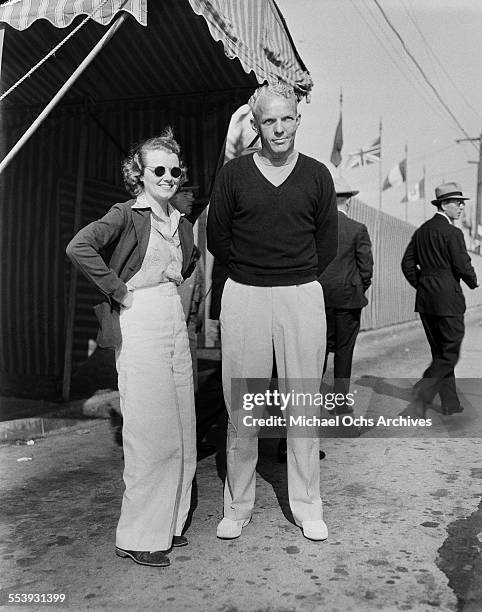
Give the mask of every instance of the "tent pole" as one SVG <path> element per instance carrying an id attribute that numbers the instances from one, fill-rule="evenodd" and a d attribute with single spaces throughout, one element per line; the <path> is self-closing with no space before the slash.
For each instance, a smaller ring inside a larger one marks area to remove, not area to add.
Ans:
<path id="1" fill-rule="evenodd" d="M 5 26 L 2 24 L 0 24 L 0 84 L 1 82 L 2 62 L 2 56 L 4 40 Z"/>
<path id="2" fill-rule="evenodd" d="M 38 128 L 43 121 L 87 67 L 112 37 L 127 18 L 127 13 L 123 13 L 110 27 L 106 33 L 94 47 L 61 88 L 10 151 L 5 157 L 0 164 L 0 174 L 15 156 L 25 143 L 33 134 Z"/>
<path id="3" fill-rule="evenodd" d="M 70 398 L 70 394 L 72 367 L 72 357 L 76 304 L 78 272 L 77 268 L 71 265 L 71 273 L 70 278 L 67 319 L 66 326 L 66 336 L 64 354 L 64 362 L 62 392 L 62 400 L 67 402 Z M 88 126 L 86 114 L 84 115 L 81 127 L 79 147 L 78 163 L 74 209 L 73 235 L 79 230 L 82 224 L 82 203 L 84 198 L 88 143 Z"/>

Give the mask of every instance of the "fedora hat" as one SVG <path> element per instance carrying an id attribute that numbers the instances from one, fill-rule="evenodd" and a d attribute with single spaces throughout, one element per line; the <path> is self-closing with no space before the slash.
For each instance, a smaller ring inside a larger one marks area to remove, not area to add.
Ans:
<path id="1" fill-rule="evenodd" d="M 351 197 L 357 195 L 359 192 L 359 190 L 353 190 L 347 182 L 343 177 L 338 177 L 334 179 L 335 192 L 337 196 L 346 196 Z"/>
<path id="2" fill-rule="evenodd" d="M 431 201 L 432 205 L 437 205 L 448 199 L 455 199 L 463 201 L 471 198 L 464 197 L 460 187 L 457 183 L 453 182 L 448 182 L 436 187 L 435 192 L 436 199 Z"/>

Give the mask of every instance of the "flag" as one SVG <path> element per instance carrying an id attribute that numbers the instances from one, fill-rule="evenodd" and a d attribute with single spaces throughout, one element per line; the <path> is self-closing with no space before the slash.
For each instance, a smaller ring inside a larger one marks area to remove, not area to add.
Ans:
<path id="1" fill-rule="evenodd" d="M 425 195 L 425 179 L 423 178 L 416 183 L 408 190 L 408 201 L 413 202 L 418 201 L 424 199 Z M 401 200 L 401 204 L 407 202 L 407 198 L 405 197 Z"/>
<path id="2" fill-rule="evenodd" d="M 347 167 L 357 167 L 372 164 L 380 161 L 381 155 L 381 140 L 379 136 L 369 144 L 364 146 L 359 150 L 350 154 L 346 164 Z"/>
<path id="3" fill-rule="evenodd" d="M 330 159 L 332 164 L 337 168 L 340 164 L 342 159 L 341 152 L 343 144 L 342 121 L 342 116 L 340 112 L 340 117 L 335 133 L 333 146 L 331 155 Z"/>
<path id="4" fill-rule="evenodd" d="M 385 179 L 383 184 L 382 191 L 394 186 L 397 186 L 405 182 L 406 178 L 406 159 L 404 159 L 394 166 L 390 171 Z"/>

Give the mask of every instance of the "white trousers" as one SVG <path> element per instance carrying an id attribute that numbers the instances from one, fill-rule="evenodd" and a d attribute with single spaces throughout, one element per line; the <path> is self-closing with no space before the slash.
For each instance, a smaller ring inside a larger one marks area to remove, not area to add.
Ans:
<path id="1" fill-rule="evenodd" d="M 258 455 L 258 439 L 254 436 L 238 435 L 240 410 L 232 410 L 232 378 L 271 378 L 274 350 L 279 379 L 285 379 L 288 388 L 295 387 L 306 393 L 319 394 L 325 352 L 326 324 L 322 286 L 316 281 L 302 285 L 278 287 L 259 287 L 240 284 L 228 279 L 224 288 L 220 315 L 223 369 L 223 391 L 229 417 L 227 436 L 227 472 L 224 491 L 224 516 L 233 520 L 247 519 L 251 516 L 255 499 L 255 473 Z M 287 468 L 289 503 L 295 522 L 299 525 L 305 521 L 322 519 L 322 503 L 320 495 L 319 437 L 302 437 L 287 429 Z M 285 417 L 289 418 L 289 406 Z"/>
<path id="2" fill-rule="evenodd" d="M 149 552 L 170 549 L 173 535 L 180 535 L 186 520 L 190 505 L 191 487 L 196 465 L 194 395 L 191 358 L 184 314 L 176 287 L 173 283 L 135 290 L 131 308 L 121 310 L 120 320 L 123 344 L 117 354 L 118 383 L 123 420 L 124 474 L 125 489 L 116 536 L 116 545 L 124 549 Z"/>

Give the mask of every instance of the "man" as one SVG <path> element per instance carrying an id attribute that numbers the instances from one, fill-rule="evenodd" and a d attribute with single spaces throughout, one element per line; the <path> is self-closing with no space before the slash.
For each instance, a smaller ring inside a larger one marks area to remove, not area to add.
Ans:
<path id="1" fill-rule="evenodd" d="M 220 318 L 223 367 L 223 392 L 229 416 L 227 438 L 227 472 L 224 493 L 224 517 L 218 527 L 217 536 L 226 539 L 237 538 L 251 517 L 255 499 L 255 473 L 258 454 L 257 435 L 248 436 L 242 430 L 242 415 L 231 395 L 232 379 L 263 378 L 270 381 L 274 352 L 281 385 L 294 386 L 310 393 L 318 393 L 324 359 L 326 326 L 322 288 L 316 279 L 337 253 L 336 197 L 330 173 L 324 165 L 296 151 L 294 147 L 296 132 L 300 123 L 296 97 L 291 87 L 281 84 L 264 86 L 256 90 L 249 102 L 253 114 L 252 125 L 261 140 L 261 151 L 231 160 L 220 171 L 212 195 L 207 227 L 208 248 L 218 260 L 228 266 L 229 277 L 224 288 Z M 319 478 L 319 442 L 317 434 L 303 437 L 288 429 L 288 450 L 287 463 L 289 500 L 294 519 L 306 537 L 316 540 L 327 539 L 327 530 L 323 517 Z M 287 406 L 286 417 L 295 409 Z"/>
<path id="2" fill-rule="evenodd" d="M 476 275 L 467 252 L 462 231 L 454 226 L 453 222 L 459 218 L 468 198 L 464 197 L 458 184 L 451 182 L 436 187 L 435 193 L 436 197 L 431 203 L 438 208 L 433 218 L 416 230 L 407 248 L 402 260 L 402 270 L 407 280 L 416 290 L 415 311 L 419 313 L 432 352 L 432 362 L 414 388 L 414 398 L 424 414 L 437 392 L 441 400 L 442 410 L 445 415 L 452 415 L 463 411 L 456 390 L 454 368 L 458 360 L 464 333 L 464 324 L 465 300 L 460 283 L 461 278 L 472 290 L 478 286 Z"/>
<path id="3" fill-rule="evenodd" d="M 352 189 L 344 179 L 340 178 L 335 180 L 338 213 L 338 251 L 336 257 L 325 270 L 319 279 L 322 285 L 324 293 L 327 324 L 327 346 L 323 374 L 326 370 L 329 351 L 334 353 L 334 393 L 346 395 L 349 391 L 354 347 L 360 327 L 361 310 L 368 302 L 365 294 L 371 283 L 373 271 L 373 260 L 369 235 L 366 226 L 348 217 L 348 213 L 352 196 L 360 192 Z M 348 403 L 338 405 L 334 411 L 338 414 L 353 414 L 353 409 Z"/>

